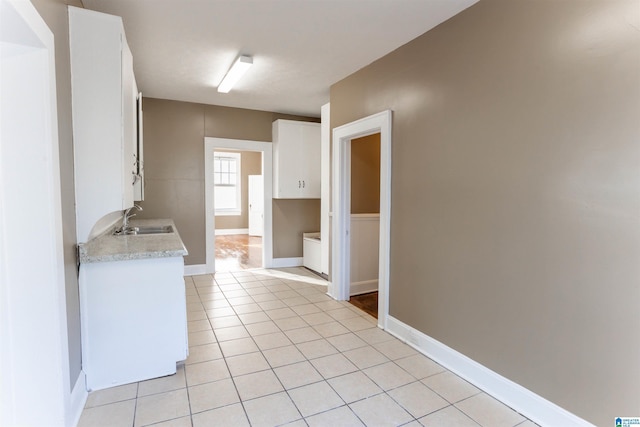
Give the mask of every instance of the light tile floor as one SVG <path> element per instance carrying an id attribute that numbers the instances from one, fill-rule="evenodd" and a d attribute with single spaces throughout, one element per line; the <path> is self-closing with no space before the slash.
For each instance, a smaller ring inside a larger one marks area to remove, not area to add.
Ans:
<path id="1" fill-rule="evenodd" d="M 304 268 L 273 270 L 252 270 L 187 277 L 186 282 L 190 355 L 175 375 L 107 389 L 91 393 L 78 426 L 177 427 L 232 426 L 456 426 L 527 427 L 536 425 L 524 417 L 377 327 L 375 319 L 346 302 L 336 302 L 326 295 L 326 283 Z"/>

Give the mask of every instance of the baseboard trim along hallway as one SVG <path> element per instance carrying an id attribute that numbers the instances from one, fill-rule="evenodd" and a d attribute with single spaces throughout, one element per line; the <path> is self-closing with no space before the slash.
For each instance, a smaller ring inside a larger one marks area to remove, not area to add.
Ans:
<path id="1" fill-rule="evenodd" d="M 495 398 L 514 409 L 541 426 L 561 426 L 565 427 L 582 426 L 594 426 L 588 422 L 516 383 L 504 377 L 440 342 L 400 321 L 389 315 L 387 319 L 388 332 L 441 365 Z"/>

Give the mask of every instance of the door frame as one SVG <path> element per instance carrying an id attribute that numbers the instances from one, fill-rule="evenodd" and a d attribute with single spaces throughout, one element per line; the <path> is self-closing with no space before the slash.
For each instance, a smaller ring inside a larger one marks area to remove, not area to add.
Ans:
<path id="1" fill-rule="evenodd" d="M 1 25 L 0 47 L 0 89 L 2 104 L 0 111 L 0 175 L 0 333 L 2 340 L 0 351 L 0 390 L 3 400 L 0 410 L 0 425 L 22 423 L 32 425 L 74 425 L 78 422 L 87 398 L 84 376 L 72 353 L 75 346 L 80 344 L 80 334 L 75 335 L 73 326 L 80 320 L 77 304 L 67 302 L 67 294 L 74 284 L 65 279 L 65 268 L 74 269 L 74 265 L 65 264 L 65 244 L 62 207 L 54 35 L 31 2 L 15 0 L 0 0 Z M 38 396 L 35 400 L 33 391 L 37 387 Z"/>
<path id="2" fill-rule="evenodd" d="M 248 224 L 249 236 L 251 236 L 251 223 L 252 225 L 251 215 L 252 203 L 251 205 L 252 195 L 252 188 L 258 187 L 262 187 L 262 192 L 264 192 L 264 175 L 248 175 L 247 183 L 248 185 L 247 192 L 248 190 Z M 260 233 L 261 238 L 264 234 L 264 207 L 263 205 L 262 214 L 262 221 L 256 221 L 258 224 L 262 222 L 262 229 Z M 256 185 L 252 185 L 252 181 L 256 181 Z M 256 198 L 259 200 L 261 198 Z"/>
<path id="3" fill-rule="evenodd" d="M 378 326 L 385 330 L 387 326 L 389 299 L 390 232 L 391 184 L 391 172 L 392 110 L 387 110 L 338 127 L 333 130 L 333 216 L 332 239 L 332 279 L 328 291 L 329 295 L 338 300 L 350 300 L 350 239 L 351 181 L 350 177 L 351 167 L 351 140 L 380 132 L 380 211 L 378 301 Z"/>
<path id="4" fill-rule="evenodd" d="M 205 203 L 206 243 L 205 247 L 206 255 L 206 273 L 215 273 L 215 205 L 213 193 L 214 189 L 213 176 L 213 166 L 214 150 L 219 149 L 228 149 L 240 151 L 262 152 L 262 173 L 264 177 L 264 210 L 263 223 L 262 268 L 270 268 L 273 263 L 272 226 L 272 180 L 266 178 L 272 176 L 273 161 L 272 150 L 272 143 L 260 141 L 228 139 L 224 138 L 204 137 L 205 155 Z"/>

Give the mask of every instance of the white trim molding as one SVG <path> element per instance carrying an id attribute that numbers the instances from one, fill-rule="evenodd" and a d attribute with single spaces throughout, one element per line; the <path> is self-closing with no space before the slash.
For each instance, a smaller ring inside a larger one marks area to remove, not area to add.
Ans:
<path id="1" fill-rule="evenodd" d="M 215 231 L 215 235 L 217 236 L 230 235 L 248 235 L 250 229 L 246 228 L 242 228 L 244 229 L 216 229 Z"/>
<path id="2" fill-rule="evenodd" d="M 208 274 L 207 268 L 207 264 L 199 264 L 197 265 L 185 265 L 184 268 L 184 275 L 186 276 L 190 276 Z"/>
<path id="3" fill-rule="evenodd" d="M 387 324 L 387 331 L 409 345 L 454 373 L 538 424 L 543 426 L 584 427 L 593 425 L 586 421 L 514 382 L 504 377 L 429 336 L 388 315 Z"/>
<path id="4" fill-rule="evenodd" d="M 376 278 L 372 280 L 368 280 L 357 282 L 352 282 L 350 285 L 350 296 L 354 296 L 373 292 L 377 291 L 379 287 L 379 282 Z"/>
<path id="5" fill-rule="evenodd" d="M 320 231 L 321 235 L 320 248 L 320 273 L 328 276 L 330 271 L 329 267 L 330 263 L 330 214 L 331 192 L 331 158 L 330 154 L 331 146 L 330 109 L 330 102 L 321 107 L 321 204 L 321 222 Z"/>
<path id="6" fill-rule="evenodd" d="M 0 249 L 0 413 L 0 425 L 52 425 L 70 427 L 76 425 L 88 396 L 79 363 L 71 367 L 70 340 L 76 342 L 75 334 L 69 335 L 68 322 L 75 322 L 75 310 L 67 308 L 60 172 L 54 35 L 31 2 L 20 0 L 0 0 L 0 60 L 2 65 L 0 75 Z M 19 210 L 8 208 L 20 206 Z"/>
<path id="7" fill-rule="evenodd" d="M 350 230 L 351 214 L 350 197 L 351 189 L 350 174 L 351 140 L 380 132 L 381 165 L 380 176 L 379 272 L 378 326 L 385 329 L 388 315 L 390 247 L 391 168 L 392 110 L 387 110 L 333 129 L 333 198 L 332 211 L 333 215 L 332 226 L 332 280 L 327 293 L 337 300 L 348 300 L 350 285 Z"/>
<path id="8" fill-rule="evenodd" d="M 272 268 L 279 268 L 296 267 L 303 266 L 303 257 L 293 257 L 291 258 L 273 258 L 272 263 Z"/>
<path id="9" fill-rule="evenodd" d="M 71 425 L 76 426 L 78 425 L 80 419 L 88 397 L 88 392 L 86 388 L 86 374 L 82 370 L 73 388 L 70 397 L 71 407 L 71 413 L 69 417 L 72 421 Z"/>
<path id="10" fill-rule="evenodd" d="M 205 246 L 206 254 L 206 273 L 215 273 L 215 206 L 213 194 L 214 189 L 213 176 L 213 159 L 215 149 L 229 149 L 241 151 L 262 152 L 262 171 L 264 178 L 264 211 L 263 215 L 264 225 L 262 252 L 263 268 L 272 268 L 273 256 L 272 233 L 272 191 L 273 146 L 271 142 L 204 137 L 205 161 L 205 208 L 206 238 Z"/>

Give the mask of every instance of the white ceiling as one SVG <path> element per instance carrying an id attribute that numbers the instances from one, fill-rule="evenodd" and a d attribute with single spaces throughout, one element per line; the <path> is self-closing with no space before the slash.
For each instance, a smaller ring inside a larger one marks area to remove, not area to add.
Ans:
<path id="1" fill-rule="evenodd" d="M 319 116 L 320 106 L 329 101 L 329 87 L 335 83 L 420 35 L 473 4 L 478 0 L 83 0 L 85 7 L 123 17 L 127 39 L 134 57 L 134 69 L 139 88 L 148 97 L 314 116 Z M 254 56 L 254 65 L 230 93 L 221 95 L 216 89 L 223 76 L 239 54 Z"/>

